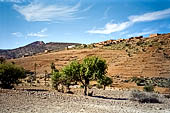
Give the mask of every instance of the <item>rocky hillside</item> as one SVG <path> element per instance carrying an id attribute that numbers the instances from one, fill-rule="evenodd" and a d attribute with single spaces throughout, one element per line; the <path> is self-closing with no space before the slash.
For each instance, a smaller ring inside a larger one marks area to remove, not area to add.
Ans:
<path id="1" fill-rule="evenodd" d="M 118 40 L 116 42 L 106 41 L 109 44 L 104 44 L 100 43 L 83 46 L 76 49 L 60 51 L 56 52 L 40 54 L 32 56 L 19 58 L 18 59 L 10 60 L 23 67 L 28 70 L 34 71 L 34 66 L 36 62 L 37 66 L 37 74 L 41 76 L 44 76 L 44 71 L 47 70 L 50 74 L 51 70 L 50 66 L 53 61 L 55 64 L 57 69 L 60 69 L 71 61 L 76 60 L 74 59 L 81 61 L 84 57 L 91 56 L 98 56 L 106 60 L 108 65 L 108 71 L 107 75 L 112 77 L 113 79 L 113 86 L 120 87 L 128 87 L 126 88 L 132 87 L 132 88 L 136 85 L 132 84 L 126 84 L 125 80 L 128 80 L 133 77 L 152 77 L 157 78 L 159 77 L 170 78 L 170 34 L 163 34 L 158 36 L 142 38 L 144 37 L 138 38 L 134 38 Z M 96 46 L 99 45 L 101 46 Z"/>
<path id="2" fill-rule="evenodd" d="M 152 34 L 148 37 L 144 38 L 142 36 L 136 37 L 132 37 L 128 39 L 122 39 L 115 41 L 106 41 L 101 43 L 95 44 L 101 46 L 101 48 L 105 49 L 114 50 L 125 51 L 127 55 L 121 55 L 117 56 L 117 59 L 121 59 L 120 60 L 114 61 L 109 67 L 113 75 L 114 74 L 130 76 L 157 76 L 157 77 L 161 76 L 166 77 L 170 77 L 170 33 L 166 34 Z"/>
<path id="3" fill-rule="evenodd" d="M 34 55 L 38 53 L 41 53 L 47 51 L 47 52 L 49 51 L 60 50 L 64 50 L 65 47 L 73 45 L 80 45 L 77 43 L 56 43 L 52 42 L 48 43 L 44 43 L 43 41 L 38 41 L 34 42 L 25 46 L 14 49 L 8 50 L 0 50 L 0 57 L 3 57 L 9 59 L 13 58 L 17 58 L 25 56 L 30 56 Z"/>

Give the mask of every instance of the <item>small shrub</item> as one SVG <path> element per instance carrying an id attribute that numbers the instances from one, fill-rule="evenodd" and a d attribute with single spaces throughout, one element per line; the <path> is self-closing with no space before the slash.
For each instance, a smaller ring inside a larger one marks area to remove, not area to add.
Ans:
<path id="1" fill-rule="evenodd" d="M 0 57 L 0 64 L 7 62 L 6 61 L 6 59 L 2 57 Z"/>
<path id="2" fill-rule="evenodd" d="M 112 79 L 106 76 L 102 77 L 102 78 L 98 80 L 98 83 L 101 85 L 103 85 L 103 89 L 105 90 L 106 86 L 111 85 L 113 83 Z"/>
<path id="3" fill-rule="evenodd" d="M 131 82 L 135 82 L 139 79 L 136 77 L 132 77 L 131 80 Z"/>
<path id="4" fill-rule="evenodd" d="M 165 96 L 164 94 L 164 97 L 170 99 L 170 94 L 166 94 Z"/>
<path id="5" fill-rule="evenodd" d="M 149 92 L 153 92 L 154 90 L 154 86 L 152 85 L 145 85 L 143 89 L 144 91 Z"/>
<path id="6" fill-rule="evenodd" d="M 143 80 L 138 80 L 137 82 L 136 80 L 136 85 L 139 86 L 144 86 L 145 84 Z"/>
<path id="7" fill-rule="evenodd" d="M 144 86 L 145 84 L 145 79 L 143 78 L 133 77 L 132 76 L 131 81 L 136 83 L 137 86 Z"/>
<path id="8" fill-rule="evenodd" d="M 127 83 L 130 81 L 128 80 L 122 80 L 122 82 Z"/>
<path id="9" fill-rule="evenodd" d="M 159 95 L 155 93 L 148 92 L 144 92 L 138 91 L 134 90 L 136 91 L 132 91 L 130 95 L 130 100 L 135 101 L 137 101 L 141 103 L 161 103 L 159 99 Z"/>
<path id="10" fill-rule="evenodd" d="M 96 86 L 98 89 L 102 89 L 103 87 L 103 85 L 97 84 Z"/>

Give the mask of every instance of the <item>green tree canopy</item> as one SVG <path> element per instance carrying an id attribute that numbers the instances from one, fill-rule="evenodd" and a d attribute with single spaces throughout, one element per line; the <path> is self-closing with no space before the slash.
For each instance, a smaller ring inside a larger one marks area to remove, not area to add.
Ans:
<path id="1" fill-rule="evenodd" d="M 25 70 L 21 67 L 17 66 L 13 64 L 7 63 L 2 63 L 4 64 L 0 64 L 0 87 L 5 88 L 10 88 L 14 87 L 14 84 L 16 84 L 20 83 L 20 79 L 27 77 L 25 75 Z"/>
<path id="2" fill-rule="evenodd" d="M 61 78 L 62 74 L 59 72 L 53 72 L 51 77 L 52 81 L 52 84 L 55 89 L 58 90 L 58 87 L 61 82 Z"/>
<path id="3" fill-rule="evenodd" d="M 79 62 L 77 61 L 72 61 L 70 64 L 65 66 L 62 70 L 63 74 L 65 74 L 67 78 L 68 78 L 72 81 L 78 81 L 80 78 L 80 68 L 81 66 Z"/>
<path id="4" fill-rule="evenodd" d="M 90 56 L 92 57 L 87 57 L 80 63 L 77 61 L 73 61 L 69 64 L 64 67 L 61 72 L 60 75 L 55 75 L 55 72 L 53 75 L 54 78 L 51 79 L 53 80 L 57 79 L 61 83 L 62 80 L 63 84 L 67 85 L 69 89 L 69 84 L 70 86 L 71 82 L 81 82 L 84 87 L 84 95 L 87 95 L 87 89 L 90 82 L 90 81 L 95 80 L 99 80 L 103 78 L 103 76 L 105 76 L 107 68 L 107 66 L 106 61 L 100 58 L 95 56 Z M 58 85 L 58 82 L 55 84 Z"/>
<path id="5" fill-rule="evenodd" d="M 102 79 L 98 80 L 99 84 L 104 86 L 103 88 L 105 91 L 106 86 L 107 86 L 113 83 L 112 79 L 106 76 L 103 76 Z"/>
<path id="6" fill-rule="evenodd" d="M 80 75 L 81 77 L 80 82 L 83 84 L 84 88 L 84 95 L 87 95 L 87 89 L 90 81 L 93 80 L 97 80 L 102 78 L 106 73 L 107 65 L 105 60 L 99 59 L 101 58 L 94 56 L 90 56 L 92 57 L 88 57 L 84 59 L 81 65 L 80 70 Z"/>
<path id="7" fill-rule="evenodd" d="M 67 86 L 68 90 L 70 90 L 69 86 L 71 85 L 71 82 L 76 82 L 80 80 L 80 66 L 81 66 L 79 62 L 77 61 L 73 61 L 68 65 L 67 65 L 62 69 L 62 73 L 63 75 L 62 76 L 63 84 Z"/>

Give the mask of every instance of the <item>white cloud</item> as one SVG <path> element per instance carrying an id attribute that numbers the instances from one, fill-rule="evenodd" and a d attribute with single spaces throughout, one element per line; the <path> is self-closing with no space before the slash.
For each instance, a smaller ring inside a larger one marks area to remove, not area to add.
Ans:
<path id="1" fill-rule="evenodd" d="M 125 22 L 119 23 L 107 23 L 104 28 L 100 29 L 93 29 L 88 31 L 88 33 L 104 34 L 110 34 L 114 32 L 122 31 L 126 29 L 131 26 L 137 22 L 141 22 L 150 21 L 157 20 L 165 18 L 170 17 L 170 8 L 168 9 L 167 9 L 159 11 L 148 13 L 146 13 L 142 15 L 129 16 L 128 18 L 129 20 Z"/>
<path id="2" fill-rule="evenodd" d="M 0 2 L 7 2 L 20 3 L 25 2 L 25 0 L 0 0 Z"/>
<path id="3" fill-rule="evenodd" d="M 27 36 L 30 37 L 38 37 L 43 38 L 41 37 L 46 37 L 48 36 L 43 34 L 37 33 L 28 33 Z"/>
<path id="4" fill-rule="evenodd" d="M 148 13 L 144 13 L 146 14 L 140 15 L 130 16 L 129 19 L 130 21 L 135 22 L 136 22 L 151 21 L 161 19 L 168 17 L 170 17 L 170 8 L 164 10 Z"/>
<path id="5" fill-rule="evenodd" d="M 102 18 L 100 19 L 103 20 L 108 18 L 108 13 L 111 8 L 109 6 L 104 12 L 104 14 Z"/>
<path id="6" fill-rule="evenodd" d="M 18 37 L 23 37 L 24 35 L 20 32 L 15 32 L 11 34 L 15 36 Z"/>
<path id="7" fill-rule="evenodd" d="M 41 38 L 49 36 L 48 35 L 44 33 L 49 29 L 46 28 L 41 29 L 39 32 L 35 33 L 33 32 L 26 34 L 24 34 L 20 32 L 15 32 L 11 34 L 17 37 L 27 37 L 25 38 L 32 37 L 36 37 Z"/>
<path id="8" fill-rule="evenodd" d="M 48 31 L 47 30 L 47 28 L 43 28 L 40 32 L 41 33 Z"/>
<path id="9" fill-rule="evenodd" d="M 47 31 L 47 28 L 45 28 L 43 29 L 39 32 L 35 33 L 29 33 L 25 36 L 30 37 L 38 37 L 41 38 L 49 36 L 43 33 Z"/>
<path id="10" fill-rule="evenodd" d="M 80 11 L 81 12 L 85 12 L 89 10 L 94 6 L 92 5 L 91 5 L 86 8 Z"/>
<path id="11" fill-rule="evenodd" d="M 79 13 L 80 9 L 80 3 L 79 3 L 74 6 L 70 6 L 64 5 L 65 6 L 55 4 L 53 5 L 47 5 L 40 3 L 35 3 L 33 2 L 25 6 L 18 5 L 14 5 L 14 9 L 24 16 L 27 21 L 54 21 L 59 22 L 68 20 L 81 19 L 81 17 L 80 17 L 75 16 Z M 86 11 L 89 10 L 89 6 L 87 9 L 82 10 L 82 11 Z"/>
<path id="12" fill-rule="evenodd" d="M 128 22 L 125 22 L 118 24 L 107 23 L 105 26 L 105 28 L 94 30 L 87 31 L 90 33 L 105 34 L 109 34 L 115 32 L 121 31 L 127 28 L 133 24 L 131 23 L 127 21 Z"/>

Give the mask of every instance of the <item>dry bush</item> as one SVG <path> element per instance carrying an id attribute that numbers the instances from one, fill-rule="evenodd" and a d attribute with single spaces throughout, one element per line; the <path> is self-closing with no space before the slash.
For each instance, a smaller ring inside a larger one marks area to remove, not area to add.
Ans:
<path id="1" fill-rule="evenodd" d="M 166 94 L 165 96 L 164 94 L 164 97 L 170 99 L 170 94 Z"/>
<path id="2" fill-rule="evenodd" d="M 143 92 L 135 90 L 131 92 L 130 96 L 130 100 L 135 101 L 137 101 L 141 103 L 162 103 L 160 100 L 160 96 L 158 94 L 149 92 Z"/>

